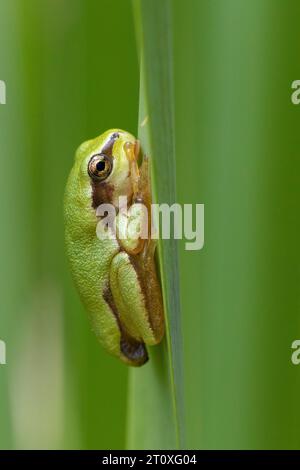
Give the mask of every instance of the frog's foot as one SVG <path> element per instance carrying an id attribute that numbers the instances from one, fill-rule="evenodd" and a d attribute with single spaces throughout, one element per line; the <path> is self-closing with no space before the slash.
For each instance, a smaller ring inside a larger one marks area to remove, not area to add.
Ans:
<path id="1" fill-rule="evenodd" d="M 148 355 L 147 350 L 144 343 L 137 341 L 130 337 L 123 332 L 121 334 L 120 349 L 124 360 L 129 364 L 133 366 L 140 366 L 145 364 L 148 360 Z"/>

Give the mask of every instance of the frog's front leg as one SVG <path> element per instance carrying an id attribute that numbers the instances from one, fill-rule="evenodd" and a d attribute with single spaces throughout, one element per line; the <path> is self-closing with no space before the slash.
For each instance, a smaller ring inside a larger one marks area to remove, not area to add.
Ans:
<path id="1" fill-rule="evenodd" d="M 150 244 L 152 227 L 151 224 L 151 194 L 150 179 L 149 160 L 147 156 L 144 157 L 141 167 L 138 168 L 137 163 L 136 146 L 128 143 L 127 150 L 127 154 L 130 165 L 130 169 L 133 191 L 131 207 L 125 211 L 121 208 L 117 218 L 117 232 L 120 245 L 128 254 L 135 255 L 148 248 L 154 252 L 155 248 L 155 242 Z"/>

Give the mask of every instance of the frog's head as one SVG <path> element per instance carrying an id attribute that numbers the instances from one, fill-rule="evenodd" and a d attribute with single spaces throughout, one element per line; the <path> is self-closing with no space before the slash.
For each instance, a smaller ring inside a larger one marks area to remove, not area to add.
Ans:
<path id="1" fill-rule="evenodd" d="M 83 143 L 76 152 L 75 164 L 73 170 L 73 176 L 77 181 L 77 187 L 78 195 L 82 203 L 88 203 L 91 207 L 95 209 L 102 203 L 111 203 L 118 207 L 119 196 L 127 196 L 129 201 L 133 192 L 131 173 L 133 168 L 137 168 L 138 145 L 138 141 L 129 133 L 119 129 L 113 129 L 106 132 L 94 139 Z"/>

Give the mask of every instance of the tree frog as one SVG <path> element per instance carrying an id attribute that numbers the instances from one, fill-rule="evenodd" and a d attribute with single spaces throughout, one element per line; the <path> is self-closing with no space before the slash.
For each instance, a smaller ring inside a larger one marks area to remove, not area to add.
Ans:
<path id="1" fill-rule="evenodd" d="M 138 163 L 140 151 L 139 141 L 131 134 L 119 129 L 112 129 L 93 139 L 83 143 L 76 152 L 74 164 L 69 176 L 66 187 L 64 205 L 66 247 L 73 277 L 82 301 L 88 312 L 93 329 L 100 342 L 109 353 L 119 358 L 125 363 L 132 366 L 142 366 L 148 359 L 146 345 L 154 345 L 160 342 L 164 334 L 164 317 L 162 295 L 154 258 L 156 240 L 132 233 L 126 237 L 119 237 L 123 221 L 121 217 L 120 196 L 126 196 L 128 203 L 128 219 L 133 218 L 136 226 L 151 226 L 151 193 L 149 173 L 149 159 L 144 157 L 140 167 Z M 103 217 L 97 209 L 104 204 L 112 204 L 117 214 L 119 230 L 114 238 L 97 237 L 97 228 Z M 147 214 L 140 210 L 141 204 L 147 208 Z"/>

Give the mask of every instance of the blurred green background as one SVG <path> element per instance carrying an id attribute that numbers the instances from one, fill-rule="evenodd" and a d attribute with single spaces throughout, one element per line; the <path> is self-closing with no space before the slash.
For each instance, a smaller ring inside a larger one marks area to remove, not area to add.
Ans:
<path id="1" fill-rule="evenodd" d="M 300 6 L 298 0 L 172 0 L 173 20 L 178 202 L 205 204 L 205 248 L 199 252 L 185 251 L 183 241 L 180 246 L 180 270 L 184 351 L 187 444 L 188 448 L 300 448 L 299 419 L 300 369 L 290 363 L 291 342 L 300 337 L 299 292 L 300 264 L 298 207 L 300 199 L 300 108 L 291 104 L 291 82 L 300 78 L 299 42 L 300 36 L 298 17 Z M 72 284 L 64 254 L 62 210 L 63 190 L 76 147 L 83 141 L 111 127 L 122 127 L 136 134 L 138 114 L 139 70 L 134 27 L 130 0 L 0 0 L 0 78 L 7 84 L 7 105 L 0 105 L 0 201 L 1 299 L 0 336 L 7 344 L 7 365 L 0 367 L 0 448 L 125 448 L 128 370 L 98 346 Z"/>

